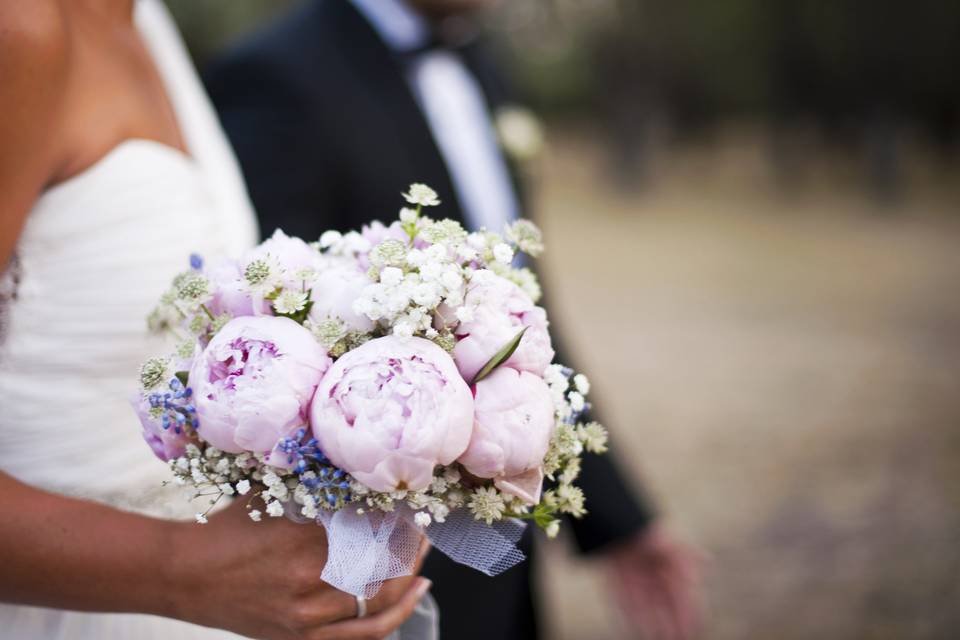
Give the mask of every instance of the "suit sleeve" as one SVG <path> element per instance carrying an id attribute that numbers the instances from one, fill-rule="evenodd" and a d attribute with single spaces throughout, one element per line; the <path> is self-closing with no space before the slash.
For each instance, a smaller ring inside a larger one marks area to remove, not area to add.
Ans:
<path id="1" fill-rule="evenodd" d="M 257 211 L 263 233 L 268 236 L 276 227 L 307 240 L 316 240 L 324 227 L 320 212 L 335 210 L 337 181 L 322 131 L 320 116 L 308 108 L 317 102 L 298 80 L 298 71 L 286 64 L 252 52 L 241 50 L 211 64 L 203 78 L 242 168 L 251 199 Z"/>
<path id="2" fill-rule="evenodd" d="M 600 455 L 584 452 L 581 473 L 577 483 L 582 489 L 586 497 L 587 515 L 580 519 L 568 518 L 578 549 L 584 553 L 590 553 L 631 538 L 646 529 L 656 519 L 656 512 L 650 500 L 643 491 L 634 489 L 629 479 L 623 474 L 617 461 L 616 430 L 607 423 L 603 423 L 611 431 L 611 446 L 607 453 Z M 568 366 L 574 366 L 559 336 L 563 335 L 552 319 L 551 330 L 556 352 L 555 361 Z M 582 420 L 596 420 L 603 422 L 594 410 Z"/>

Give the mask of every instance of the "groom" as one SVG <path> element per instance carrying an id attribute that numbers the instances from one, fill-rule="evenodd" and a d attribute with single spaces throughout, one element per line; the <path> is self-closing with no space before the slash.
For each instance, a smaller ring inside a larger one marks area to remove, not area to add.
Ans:
<path id="1" fill-rule="evenodd" d="M 397 212 L 400 192 L 413 182 L 425 182 L 438 192 L 443 202 L 435 216 L 458 219 L 468 228 L 500 229 L 524 210 L 523 194 L 515 168 L 498 139 L 493 115 L 512 105 L 509 91 L 472 32 L 469 18 L 491 0 L 312 0 L 248 40 L 212 68 L 207 84 L 240 160 L 265 235 L 277 228 L 313 240 L 326 228 L 349 229 Z M 608 456 L 585 456 L 580 483 L 588 497 L 589 516 L 570 522 L 579 548 L 605 562 L 613 577 L 613 587 L 625 612 L 641 625 L 668 638 L 687 637 L 696 614 L 689 577 L 697 571 L 691 552 L 673 541 L 657 523 L 647 504 L 635 498 Z M 436 551 L 428 559 L 423 572 L 435 582 L 434 594 L 441 608 L 442 637 L 457 640 L 537 637 L 529 561 L 493 579 L 454 563 Z M 532 556 L 530 535 L 520 545 Z"/>

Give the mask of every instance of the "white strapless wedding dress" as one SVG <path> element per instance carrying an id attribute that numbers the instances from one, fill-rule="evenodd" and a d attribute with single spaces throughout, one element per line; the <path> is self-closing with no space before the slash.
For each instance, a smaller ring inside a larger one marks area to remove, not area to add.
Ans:
<path id="1" fill-rule="evenodd" d="M 160 485 L 170 474 L 141 439 L 139 424 L 128 403 L 142 360 L 169 349 L 163 340 L 147 335 L 145 318 L 175 273 L 188 267 L 191 252 L 209 258 L 237 254 L 256 243 L 257 229 L 239 168 L 173 24 L 159 0 L 137 0 L 136 22 L 163 78 L 191 155 L 155 142 L 134 139 L 123 142 L 88 170 L 44 192 L 30 213 L 18 245 L 14 264 L 0 279 L 0 425 L 0 469 L 31 485 L 143 513 L 174 518 L 191 518 L 196 509 Z M 147 615 L 96 614 L 0 604 L 0 637 L 21 640 L 215 640 L 238 637 L 229 633 Z"/>

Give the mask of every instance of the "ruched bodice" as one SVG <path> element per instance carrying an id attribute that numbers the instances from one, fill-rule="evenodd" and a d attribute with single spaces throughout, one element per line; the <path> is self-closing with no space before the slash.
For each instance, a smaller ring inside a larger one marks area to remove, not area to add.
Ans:
<path id="1" fill-rule="evenodd" d="M 166 352 L 170 344 L 147 332 L 145 318 L 176 272 L 187 268 L 191 252 L 210 258 L 237 254 L 256 242 L 256 226 L 238 167 L 169 16 L 158 0 L 137 0 L 135 20 L 164 80 L 190 154 L 152 141 L 133 139 L 123 142 L 88 169 L 43 193 L 29 214 L 16 248 L 14 265 L 4 276 L 0 342 L 0 468 L 30 485 L 157 515 L 189 517 L 193 510 L 160 486 L 169 472 L 144 443 L 128 399 L 136 388 L 138 367 L 148 356 Z M 85 614 L 0 604 L 0 636 L 15 638 L 145 639 L 158 638 L 216 639 L 234 635 L 148 616 Z"/>

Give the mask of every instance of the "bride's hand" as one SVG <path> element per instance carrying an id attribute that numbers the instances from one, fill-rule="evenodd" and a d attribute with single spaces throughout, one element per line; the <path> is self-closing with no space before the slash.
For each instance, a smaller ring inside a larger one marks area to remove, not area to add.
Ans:
<path id="1" fill-rule="evenodd" d="M 428 549 L 426 542 L 420 549 L 413 576 L 386 581 L 376 597 L 368 602 L 368 616 L 358 619 L 356 598 L 321 582 L 320 575 L 326 562 L 327 542 L 323 527 L 292 522 L 284 518 L 266 518 L 257 524 L 249 519 L 243 500 L 238 501 L 210 519 L 207 525 L 183 524 L 170 548 L 174 549 L 168 582 L 176 588 L 170 602 L 172 616 L 209 626 L 226 629 L 249 637 L 266 640 L 324 640 L 384 638 L 405 621 L 430 585 L 430 581 L 415 576 Z"/>

